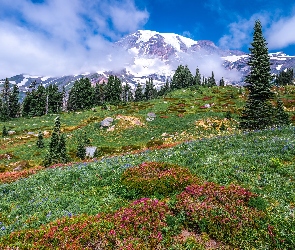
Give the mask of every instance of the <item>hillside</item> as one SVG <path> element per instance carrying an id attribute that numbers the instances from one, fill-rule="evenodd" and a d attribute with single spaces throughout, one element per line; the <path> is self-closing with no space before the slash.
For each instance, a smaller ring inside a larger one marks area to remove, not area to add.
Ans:
<path id="1" fill-rule="evenodd" d="M 67 149 L 73 162 L 64 165 L 58 164 L 47 169 L 38 167 L 45 156 L 56 115 L 15 119 L 5 124 L 12 135 L 1 139 L 0 158 L 1 168 L 0 183 L 0 247 L 28 248 L 69 249 L 183 249 L 282 249 L 292 249 L 295 243 L 294 212 L 295 196 L 294 171 L 295 141 L 293 125 L 259 131 L 243 132 L 238 129 L 237 119 L 244 104 L 246 93 L 244 88 L 216 87 L 211 88 L 187 89 L 177 90 L 160 99 L 110 107 L 106 110 L 99 107 L 83 112 L 60 113 L 61 128 L 67 139 Z M 89 146 L 95 146 L 99 150 L 96 158 L 80 162 L 76 155 L 78 141 L 85 132 L 90 141 Z M 274 89 L 282 98 L 284 104 L 294 123 L 294 86 Z M 45 137 L 45 148 L 36 148 L 37 134 L 41 130 Z M 115 119 L 109 128 L 101 128 L 99 123 L 108 117 Z"/>

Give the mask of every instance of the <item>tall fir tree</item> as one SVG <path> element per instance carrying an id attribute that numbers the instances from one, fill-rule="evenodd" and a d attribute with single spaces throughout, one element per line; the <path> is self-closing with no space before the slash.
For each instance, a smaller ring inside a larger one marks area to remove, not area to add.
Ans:
<path id="1" fill-rule="evenodd" d="M 19 88 L 17 84 L 14 84 L 11 92 L 9 98 L 9 115 L 11 118 L 15 118 L 19 116 L 20 111 L 19 94 Z"/>
<path id="2" fill-rule="evenodd" d="M 155 99 L 157 96 L 157 90 L 156 90 L 154 85 L 153 83 L 153 79 L 151 78 L 149 78 L 147 82 L 146 80 L 146 83 L 144 91 L 144 99 L 147 100 Z"/>
<path id="3" fill-rule="evenodd" d="M 216 83 L 216 82 L 213 70 L 211 76 L 211 77 L 208 78 L 208 86 L 211 87 L 218 85 Z"/>
<path id="4" fill-rule="evenodd" d="M 134 101 L 136 102 L 143 101 L 144 97 L 143 93 L 143 89 L 140 83 L 138 83 L 135 90 L 134 97 Z"/>
<path id="5" fill-rule="evenodd" d="M 187 65 L 186 66 L 180 65 L 179 65 L 174 74 L 171 83 L 171 89 L 177 89 L 186 88 L 194 85 L 194 78 Z"/>
<path id="6" fill-rule="evenodd" d="M 225 85 L 225 82 L 223 78 L 224 77 L 222 77 L 219 82 L 219 86 L 222 87 L 226 86 Z"/>
<path id="7" fill-rule="evenodd" d="M 294 84 L 294 72 L 292 68 L 288 68 L 286 71 L 282 71 L 276 76 L 275 83 L 277 86 L 281 86 L 292 85 Z"/>
<path id="8" fill-rule="evenodd" d="M 4 125 L 2 129 L 2 137 L 4 137 L 8 136 L 8 132 L 6 126 Z"/>
<path id="9" fill-rule="evenodd" d="M 106 85 L 104 81 L 102 82 L 104 83 L 98 84 L 100 83 L 96 83 L 95 88 L 95 105 L 103 106 L 102 105 L 104 104 L 105 100 Z"/>
<path id="10" fill-rule="evenodd" d="M 168 93 L 170 92 L 170 84 L 168 79 L 167 78 L 165 84 L 161 86 L 160 90 L 158 92 L 158 96 L 164 96 Z"/>
<path id="11" fill-rule="evenodd" d="M 278 98 L 277 101 L 276 111 L 275 120 L 277 125 L 289 125 L 290 123 L 289 115 L 284 111 L 284 106 L 282 100 Z"/>
<path id="12" fill-rule="evenodd" d="M 201 85 L 201 76 L 198 66 L 196 69 L 196 73 L 194 77 L 194 85 L 199 86 Z"/>
<path id="13" fill-rule="evenodd" d="M 272 78 L 270 66 L 270 57 L 269 59 L 267 44 L 265 38 L 263 37 L 262 30 L 261 22 L 257 20 L 254 27 L 253 42 L 251 43 L 250 54 L 248 64 L 250 68 L 250 72 L 245 80 L 249 93 L 241 118 L 240 127 L 243 129 L 262 129 L 274 125 L 274 121 L 273 117 L 275 112 L 275 110 L 271 102 L 274 98 L 274 94 L 271 90 L 272 86 Z"/>
<path id="14" fill-rule="evenodd" d="M 5 121 L 9 120 L 10 116 L 9 115 L 9 105 L 10 87 L 10 83 L 7 77 L 6 80 L 5 80 L 1 95 L 0 94 L 1 102 L 0 113 L 0 117 L 1 121 Z"/>
<path id="15" fill-rule="evenodd" d="M 127 82 L 122 88 L 122 99 L 124 103 L 133 101 L 133 95 L 131 87 Z"/>
<path id="16" fill-rule="evenodd" d="M 89 78 L 82 78 L 79 80 L 75 81 L 75 82 L 69 93 L 67 104 L 67 109 L 71 111 L 82 110 L 88 109 L 92 108 L 95 104 L 95 93 L 90 81 Z"/>
<path id="17" fill-rule="evenodd" d="M 44 148 L 43 134 L 40 130 L 38 134 L 38 139 L 36 143 L 36 146 L 39 148 Z"/>
<path id="18" fill-rule="evenodd" d="M 52 133 L 48 151 L 46 155 L 43 163 L 45 167 L 47 167 L 53 164 L 58 163 L 65 163 L 69 161 L 69 158 L 66 151 L 66 142 L 64 134 L 62 134 L 60 129 L 61 125 L 59 116 L 55 118 L 55 123 L 54 128 Z"/>
<path id="19" fill-rule="evenodd" d="M 50 84 L 50 85 L 46 87 L 46 92 L 47 96 L 46 101 L 46 113 L 58 113 L 62 111 L 63 101 L 63 97 L 64 93 L 59 91 L 58 86 L 54 84 L 55 85 Z"/>
<path id="20" fill-rule="evenodd" d="M 121 81 L 117 76 L 111 75 L 110 75 L 108 79 L 108 81 L 106 85 L 106 90 L 105 97 L 106 101 L 112 104 L 116 104 L 115 105 L 121 102 L 122 89 L 122 85 Z"/>

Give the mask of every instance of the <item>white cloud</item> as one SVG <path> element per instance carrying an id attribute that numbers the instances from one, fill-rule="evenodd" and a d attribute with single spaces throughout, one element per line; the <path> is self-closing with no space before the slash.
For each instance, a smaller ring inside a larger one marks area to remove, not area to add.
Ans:
<path id="1" fill-rule="evenodd" d="M 212 73 L 213 70 L 215 78 L 218 82 L 223 76 L 225 79 L 229 79 L 232 81 L 239 81 L 241 78 L 241 74 L 237 71 L 232 71 L 226 70 L 222 64 L 223 64 L 223 60 L 221 59 L 219 55 L 215 55 L 215 54 L 210 55 L 205 51 L 200 50 L 198 53 L 194 53 L 189 56 L 187 54 L 183 53 L 179 53 L 179 59 L 176 61 L 174 61 L 174 68 L 176 69 L 179 64 L 186 65 L 187 65 L 190 70 L 194 75 L 197 67 L 198 67 L 200 71 L 200 73 L 206 77 L 211 77 Z"/>
<path id="2" fill-rule="evenodd" d="M 241 49 L 243 46 L 248 45 L 251 43 L 252 39 L 253 28 L 255 23 L 255 20 L 260 20 L 262 24 L 263 25 L 267 23 L 269 19 L 269 14 L 267 13 L 257 13 L 259 14 L 255 14 L 249 19 L 240 18 L 237 22 L 231 23 L 228 25 L 230 34 L 227 34 L 220 38 L 219 42 L 219 46 L 223 48 L 237 49 Z"/>
<path id="3" fill-rule="evenodd" d="M 255 23 L 255 20 L 259 19 L 262 24 L 264 36 L 268 45 L 268 49 L 283 49 L 289 46 L 295 44 L 295 33 L 293 32 L 295 25 L 295 10 L 292 15 L 287 17 L 286 16 L 282 16 L 282 12 L 278 10 L 274 10 L 272 13 L 268 12 L 263 12 L 257 13 L 251 16 L 250 19 L 240 19 L 236 22 L 231 23 L 228 25 L 229 29 L 229 34 L 224 35 L 219 41 L 219 46 L 225 48 L 236 49 L 240 49 L 244 46 L 249 46 L 252 41 L 253 28 Z"/>
<path id="4" fill-rule="evenodd" d="M 295 43 L 295 35 L 294 31 L 295 23 L 295 15 L 293 15 L 293 16 L 285 18 L 283 18 L 278 21 L 273 23 L 270 28 L 266 31 L 266 36 L 269 48 L 272 49 L 280 49 L 286 47 L 290 45 L 294 45 Z"/>
<path id="5" fill-rule="evenodd" d="M 146 10 L 138 10 L 133 0 L 104 0 L 98 1 L 84 0 L 48 0 L 38 4 L 27 0 L 15 0 L 13 5 L 9 0 L 1 0 L 0 7 L 0 32 L 1 36 L 0 57 L 0 79 L 22 73 L 41 75 L 60 75 L 78 73 L 91 70 L 96 71 L 111 67 L 118 70 L 131 60 L 130 56 L 124 51 L 114 51 L 109 40 L 118 39 L 124 35 L 142 28 L 147 21 L 149 15 Z M 119 12 L 120 7 L 125 10 Z"/>

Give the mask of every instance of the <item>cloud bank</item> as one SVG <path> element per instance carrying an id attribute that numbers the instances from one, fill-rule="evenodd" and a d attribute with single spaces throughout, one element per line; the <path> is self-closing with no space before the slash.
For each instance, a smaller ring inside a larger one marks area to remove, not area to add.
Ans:
<path id="1" fill-rule="evenodd" d="M 52 75 L 56 76 L 60 75 L 102 70 L 110 68 L 119 70 L 132 60 L 126 52 L 112 49 L 112 41 L 143 27 L 149 17 L 149 13 L 145 10 L 139 10 L 135 5 L 134 0 L 102 0 L 98 1 L 84 0 L 45 0 L 41 1 L 19 0 L 14 0 L 12 5 L 11 0 L 2 0 L 0 11 L 0 32 L 2 37 L 0 43 L 0 79 L 22 73 L 27 73 L 37 75 Z"/>
<path id="2" fill-rule="evenodd" d="M 249 19 L 239 18 L 239 20 L 228 25 L 229 33 L 220 38 L 219 42 L 219 46 L 225 48 L 240 49 L 246 46 L 249 46 L 252 41 L 253 28 L 255 23 L 255 20 L 259 19 L 262 23 L 264 36 L 268 44 L 268 48 L 271 50 L 278 50 L 283 49 L 291 45 L 295 45 L 295 33 L 293 32 L 295 25 L 295 10 L 291 15 L 287 16 L 283 16 L 279 12 L 262 12 L 253 14 Z"/>

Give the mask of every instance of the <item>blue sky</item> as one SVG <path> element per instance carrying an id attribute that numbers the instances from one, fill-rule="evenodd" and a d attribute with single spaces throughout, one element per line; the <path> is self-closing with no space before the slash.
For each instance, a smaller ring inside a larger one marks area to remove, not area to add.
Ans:
<path id="1" fill-rule="evenodd" d="M 283 51 L 290 55 L 295 55 L 295 2 L 288 0 L 207 0 L 203 1 L 191 0 L 63 0 L 0 0 L 0 78 L 9 77 L 17 74 L 24 73 L 39 75 L 63 75 L 98 70 L 111 67 L 117 69 L 131 60 L 123 51 L 112 51 L 111 42 L 118 40 L 127 34 L 134 32 L 139 29 L 148 29 L 163 32 L 176 33 L 197 40 L 210 40 L 220 47 L 228 49 L 240 49 L 247 53 L 252 39 L 253 26 L 256 19 L 261 19 L 263 30 L 270 51 Z M 117 60 L 107 60 L 110 56 Z"/>

